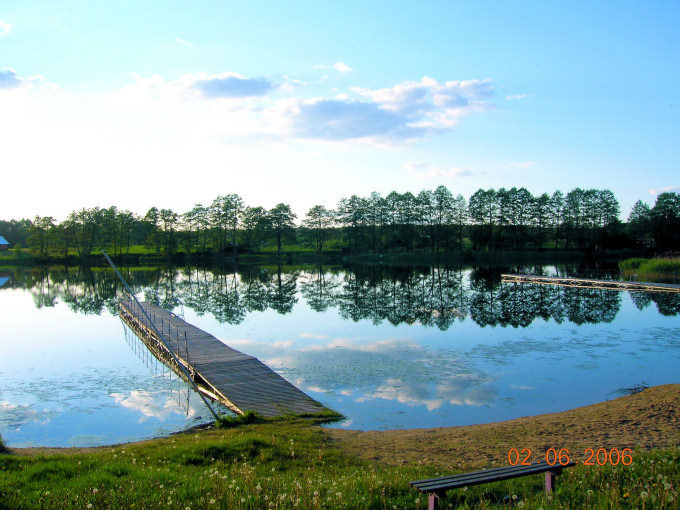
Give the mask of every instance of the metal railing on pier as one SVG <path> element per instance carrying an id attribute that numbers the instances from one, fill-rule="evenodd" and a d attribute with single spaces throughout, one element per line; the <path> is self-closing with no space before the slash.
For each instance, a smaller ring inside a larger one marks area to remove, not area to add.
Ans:
<path id="1" fill-rule="evenodd" d="M 125 310 L 124 313 L 131 313 L 137 324 L 146 329 L 147 334 L 152 332 L 156 335 L 150 335 L 156 343 L 156 347 L 162 352 L 167 354 L 180 372 L 184 374 L 188 382 L 192 385 L 214 417 L 218 420 L 219 416 L 212 407 L 194 381 L 193 368 L 182 363 L 168 343 L 168 341 L 172 341 L 171 332 L 171 325 L 168 321 L 168 333 L 167 338 L 164 333 L 164 325 L 165 321 L 161 318 L 160 330 L 146 312 L 137 299 L 134 293 L 106 252 L 102 248 L 102 252 L 108 262 L 123 285 L 128 295 L 126 299 L 126 306 L 119 306 L 120 310 Z M 188 358 L 188 345 L 185 333 L 184 342 Z M 179 346 L 179 338 L 176 338 L 177 343 Z M 179 337 L 179 331 L 177 330 L 177 337 Z"/>

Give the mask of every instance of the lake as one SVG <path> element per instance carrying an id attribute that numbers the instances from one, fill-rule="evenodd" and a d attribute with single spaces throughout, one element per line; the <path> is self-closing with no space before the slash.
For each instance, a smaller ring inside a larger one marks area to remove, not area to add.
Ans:
<path id="1" fill-rule="evenodd" d="M 680 294 L 640 293 L 501 283 L 500 272 L 579 275 L 579 269 L 571 266 L 390 268 L 375 264 L 356 267 L 260 266 L 221 269 L 189 267 L 123 269 L 125 277 L 139 297 L 172 310 L 235 348 L 260 359 L 307 394 L 347 417 L 331 426 L 370 430 L 476 424 L 569 409 L 623 395 L 637 387 L 679 382 L 680 354 L 678 347 Z M 55 267 L 4 267 L 0 292 L 0 434 L 9 446 L 78 446 L 111 444 L 164 435 L 210 421 L 210 415 L 197 395 L 154 357 L 117 317 L 116 300 L 121 290 L 111 270 L 101 268 Z"/>

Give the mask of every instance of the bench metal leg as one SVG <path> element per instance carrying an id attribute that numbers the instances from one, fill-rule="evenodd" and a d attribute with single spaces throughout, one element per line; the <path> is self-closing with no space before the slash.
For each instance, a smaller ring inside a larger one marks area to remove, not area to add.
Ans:
<path id="1" fill-rule="evenodd" d="M 437 510 L 438 508 L 439 499 L 444 497 L 446 493 L 445 489 L 440 491 L 434 491 L 429 494 L 428 503 L 428 510 Z"/>
<path id="2" fill-rule="evenodd" d="M 546 471 L 545 474 L 545 490 L 546 494 L 550 494 L 554 488 L 556 477 L 560 474 L 556 471 Z"/>

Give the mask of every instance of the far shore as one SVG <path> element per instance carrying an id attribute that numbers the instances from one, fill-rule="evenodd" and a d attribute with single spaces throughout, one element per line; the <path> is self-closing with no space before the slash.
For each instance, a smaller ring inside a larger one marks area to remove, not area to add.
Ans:
<path id="1" fill-rule="evenodd" d="M 234 259 L 233 254 L 197 253 L 188 253 L 179 251 L 170 255 L 157 254 L 150 250 L 140 248 L 131 253 L 111 254 L 111 258 L 117 265 L 125 267 L 140 266 L 187 265 L 210 266 L 256 265 L 279 264 L 291 265 L 302 264 L 382 264 L 399 266 L 417 264 L 466 264 L 471 263 L 500 265 L 530 263 L 565 263 L 593 259 L 615 263 L 622 259 L 640 255 L 639 251 L 627 249 L 617 250 L 607 250 L 596 253 L 572 249 L 518 250 L 501 249 L 488 251 L 471 249 L 436 252 L 425 250 L 370 252 L 355 253 L 338 250 L 316 253 L 303 247 L 297 246 L 278 253 L 274 251 L 266 251 L 249 253 L 239 252 Z M 55 254 L 41 257 L 32 254 L 26 249 L 17 250 L 11 249 L 0 252 L 0 266 L 47 266 L 52 265 L 108 267 L 106 260 L 99 252 L 81 257 L 72 252 L 65 256 Z"/>

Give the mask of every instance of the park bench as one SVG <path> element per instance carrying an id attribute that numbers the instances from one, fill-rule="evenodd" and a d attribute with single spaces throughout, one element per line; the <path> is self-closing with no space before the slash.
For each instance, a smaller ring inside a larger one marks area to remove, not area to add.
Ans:
<path id="1" fill-rule="evenodd" d="M 552 492 L 556 477 L 561 474 L 562 469 L 575 465 L 575 462 L 553 465 L 539 462 L 526 465 L 514 466 L 490 469 L 436 478 L 410 482 L 411 486 L 424 493 L 429 493 L 428 509 L 433 510 L 438 508 L 438 501 L 445 496 L 447 490 L 494 482 L 541 473 L 545 473 L 545 487 L 546 493 Z"/>

